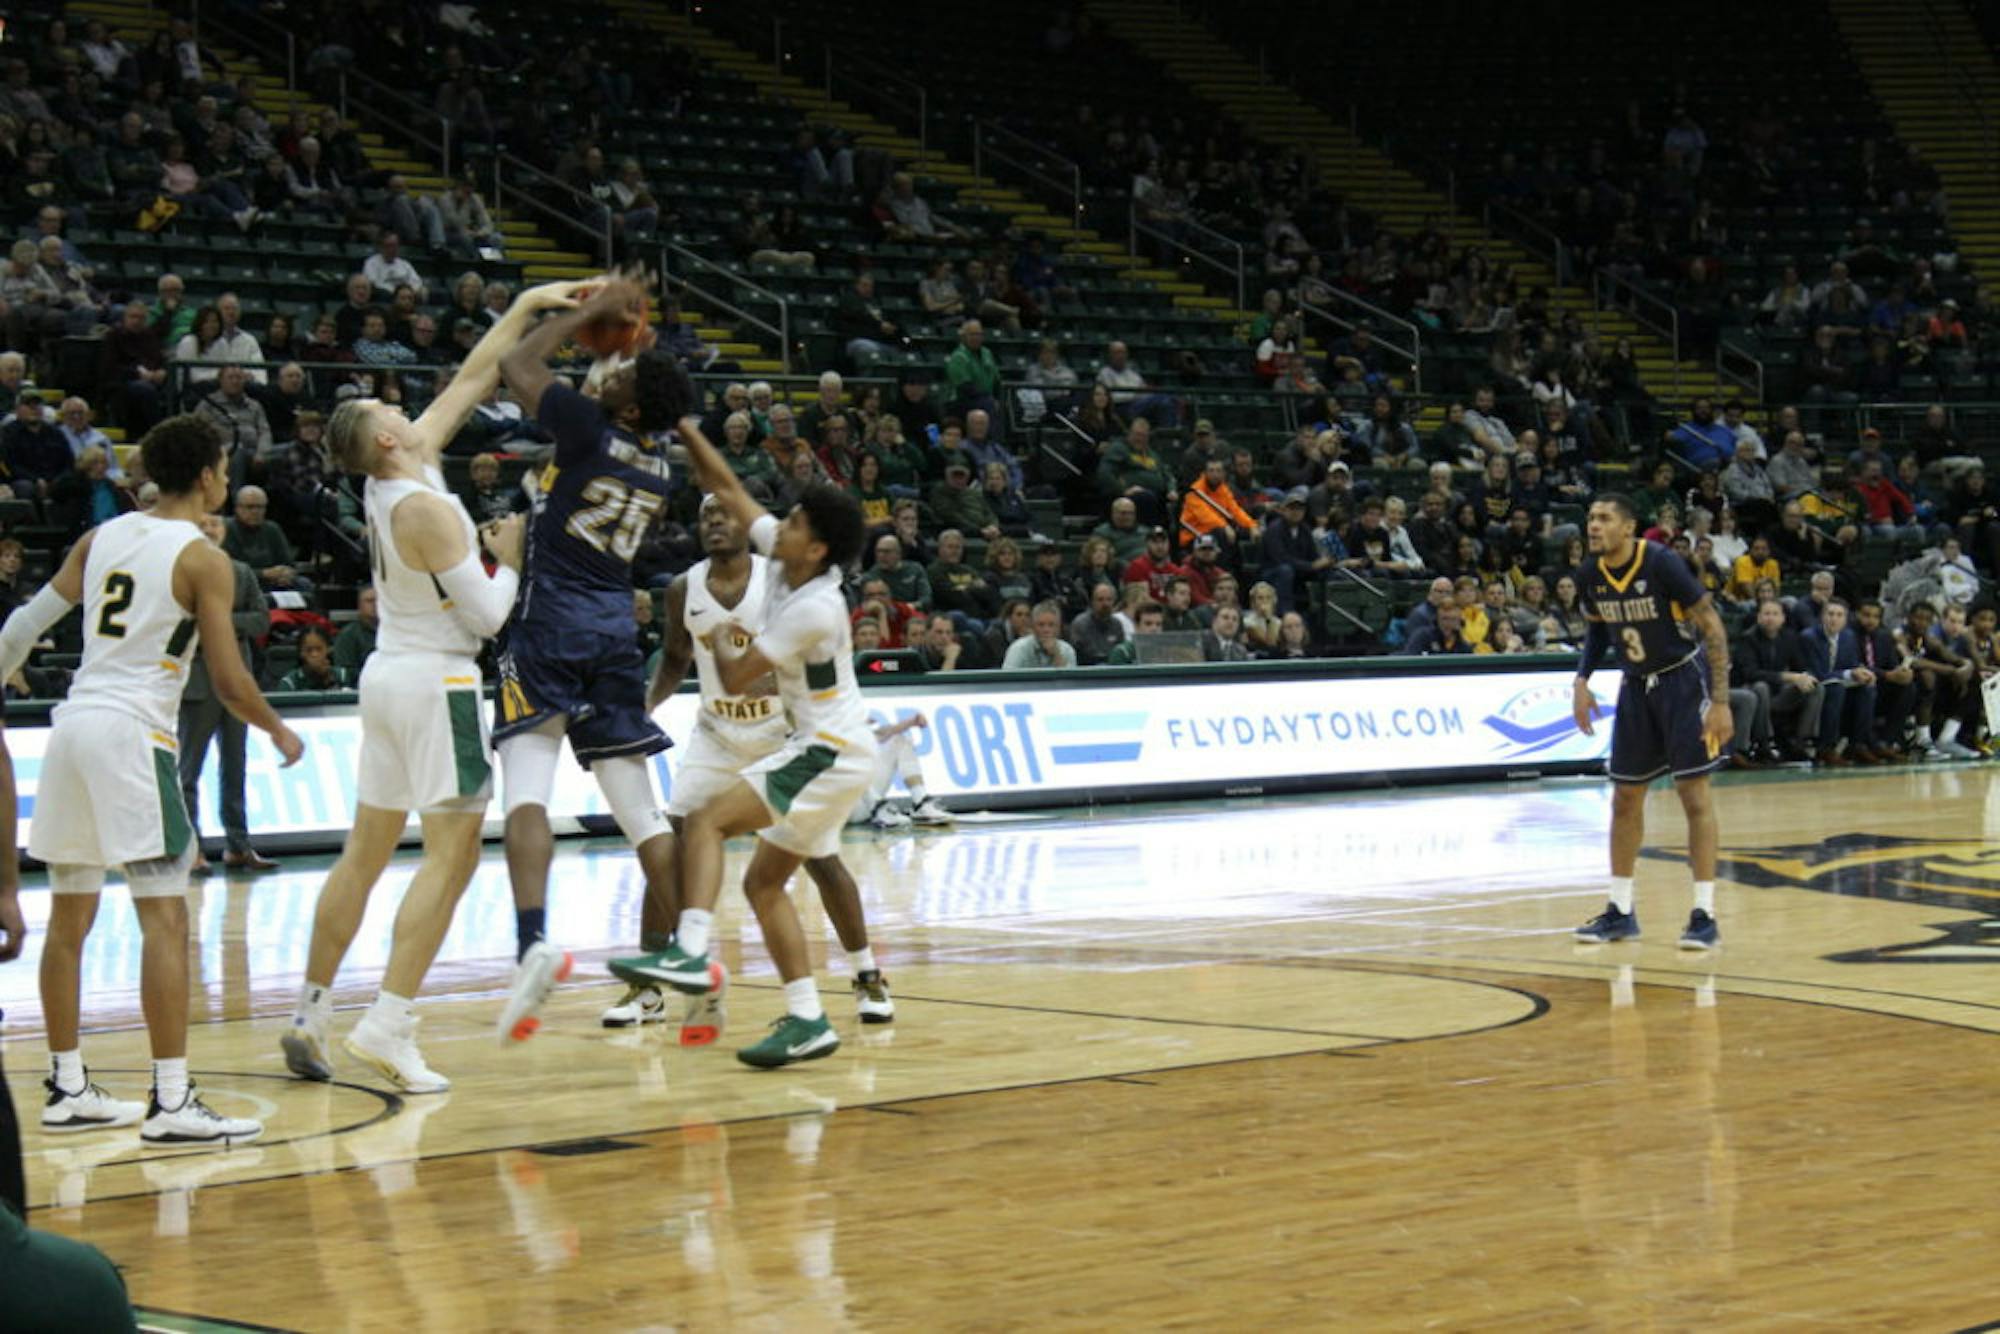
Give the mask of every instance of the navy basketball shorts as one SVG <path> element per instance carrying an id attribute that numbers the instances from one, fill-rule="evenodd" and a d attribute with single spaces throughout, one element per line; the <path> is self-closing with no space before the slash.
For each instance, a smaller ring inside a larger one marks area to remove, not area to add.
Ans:
<path id="1" fill-rule="evenodd" d="M 646 756 L 665 750 L 672 744 L 645 710 L 645 659 L 634 637 L 576 628 L 554 631 L 514 627 L 500 649 L 494 740 L 535 729 L 558 717 L 566 718 L 566 734 L 579 764 L 621 756 Z"/>
<path id="2" fill-rule="evenodd" d="M 1679 666 L 1649 677 L 1627 675 L 1620 690 L 1613 728 L 1608 773 L 1613 782 L 1642 784 L 1668 774 L 1677 780 L 1695 778 L 1714 772 L 1728 762 L 1727 752 L 1712 753 L 1702 732 L 1710 697 L 1710 674 L 1705 655 L 1697 653 Z"/>

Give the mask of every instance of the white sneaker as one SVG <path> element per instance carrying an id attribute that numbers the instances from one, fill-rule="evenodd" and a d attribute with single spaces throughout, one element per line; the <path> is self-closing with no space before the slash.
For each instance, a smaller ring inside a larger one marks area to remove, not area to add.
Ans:
<path id="1" fill-rule="evenodd" d="M 309 1021 L 302 1023 L 295 1018 L 279 1040 L 287 1068 L 295 1077 L 314 1082 L 330 1082 L 334 1073 L 330 1058 L 328 1036 L 322 1023 Z"/>
<path id="2" fill-rule="evenodd" d="M 879 830 L 893 830 L 909 828 L 912 824 L 912 817 L 889 805 L 885 802 L 878 804 L 869 817 L 869 823 Z"/>
<path id="3" fill-rule="evenodd" d="M 148 1112 L 144 1103 L 116 1099 L 100 1086 L 88 1082 L 88 1070 L 84 1089 L 74 1093 L 62 1091 L 52 1078 L 43 1081 L 49 1095 L 41 1114 L 41 1126 L 45 1132 L 66 1133 L 123 1127 L 139 1122 Z"/>
<path id="4" fill-rule="evenodd" d="M 918 825 L 946 825 L 954 822 L 955 816 L 931 797 L 927 797 L 912 808 L 910 815 L 911 821 Z"/>
<path id="5" fill-rule="evenodd" d="M 728 983 L 727 967 L 716 961 L 711 961 L 709 968 L 711 986 L 707 993 L 685 996 L 685 1006 L 678 1042 L 683 1046 L 701 1046 L 716 1043 L 726 1027 L 725 997 Z"/>
<path id="6" fill-rule="evenodd" d="M 221 1116 L 205 1105 L 190 1085 L 179 1107 L 170 1111 L 162 1107 L 155 1093 L 151 1099 L 140 1137 L 148 1145 L 169 1146 L 191 1144 L 228 1144 L 249 1142 L 262 1135 L 264 1128 L 261 1122 L 252 1119 Z"/>
<path id="7" fill-rule="evenodd" d="M 856 999 L 858 1016 L 863 1024 L 886 1024 L 894 1021 L 894 1005 L 885 978 L 879 970 L 872 970 L 855 976 L 852 986 Z"/>
<path id="8" fill-rule="evenodd" d="M 392 1033 L 371 1014 L 364 1016 L 344 1041 L 344 1045 L 349 1052 L 382 1074 L 401 1091 L 413 1094 L 441 1093 L 450 1090 L 450 1081 L 427 1066 L 414 1040 L 414 1018 L 409 1034 Z"/>
<path id="9" fill-rule="evenodd" d="M 541 1026 L 539 1012 L 556 984 L 568 978 L 573 970 L 573 960 L 569 953 L 546 941 L 538 941 L 530 946 L 517 965 L 510 993 L 497 1023 L 497 1033 L 502 1044 L 523 1042 L 534 1036 Z"/>
<path id="10" fill-rule="evenodd" d="M 601 1019 L 602 1026 L 608 1028 L 624 1028 L 664 1022 L 667 1017 L 666 996 L 660 987 L 651 985 L 629 985 L 623 997 L 603 1012 Z"/>
<path id="11" fill-rule="evenodd" d="M 1938 748 L 1951 758 L 1962 760 L 1980 759 L 1984 756 L 1979 752 L 1955 740 L 1950 742 L 1938 742 Z"/>

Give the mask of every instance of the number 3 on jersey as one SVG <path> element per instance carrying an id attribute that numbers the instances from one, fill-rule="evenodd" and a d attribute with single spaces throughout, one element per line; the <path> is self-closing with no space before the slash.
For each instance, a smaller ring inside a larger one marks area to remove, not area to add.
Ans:
<path id="1" fill-rule="evenodd" d="M 611 477 L 598 477 L 582 489 L 579 498 L 587 507 L 572 513 L 565 526 L 565 531 L 600 552 L 608 551 L 618 559 L 631 562 L 644 535 L 661 508 L 665 497 L 646 490 L 636 490 Z"/>
<path id="2" fill-rule="evenodd" d="M 132 606 L 136 589 L 134 577 L 126 571 L 112 571 L 105 577 L 96 634 L 110 638 L 125 638 L 128 629 L 119 618 Z"/>
<path id="3" fill-rule="evenodd" d="M 1630 625 L 1620 627 L 1623 651 L 1628 660 L 1636 664 L 1646 662 L 1646 647 L 1643 637 L 1638 629 Z"/>

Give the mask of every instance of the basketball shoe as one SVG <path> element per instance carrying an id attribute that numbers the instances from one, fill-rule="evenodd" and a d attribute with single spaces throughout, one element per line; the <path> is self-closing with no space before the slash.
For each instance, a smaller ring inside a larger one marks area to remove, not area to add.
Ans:
<path id="1" fill-rule="evenodd" d="M 1607 943 L 1638 938 L 1641 933 L 1636 911 L 1630 913 L 1619 910 L 1615 904 L 1607 902 L 1604 911 L 1574 930 L 1574 939 L 1587 943 Z"/>
<path id="2" fill-rule="evenodd" d="M 665 1022 L 667 1015 L 667 1005 L 664 992 L 658 985 L 650 983 L 638 984 L 629 984 L 626 991 L 616 1003 L 606 1008 L 601 1017 L 601 1025 L 606 1028 L 625 1028 Z"/>
<path id="3" fill-rule="evenodd" d="M 1710 913 L 1700 909 L 1694 909 L 1679 940 L 1679 947 L 1684 950 L 1709 950 L 1719 945 L 1719 931 L 1716 921 Z"/>
<path id="4" fill-rule="evenodd" d="M 922 826 L 937 826 L 953 824 L 955 818 L 952 812 L 940 805 L 935 798 L 927 797 L 913 806 L 909 814 L 914 824 Z"/>
<path id="5" fill-rule="evenodd" d="M 886 1024 L 894 1021 L 894 1004 L 885 978 L 879 970 L 869 970 L 854 977 L 852 987 L 856 1000 L 858 1016 L 863 1024 Z"/>
<path id="6" fill-rule="evenodd" d="M 687 995 L 679 1035 L 679 1043 L 684 1047 L 711 1045 L 719 1039 L 726 1025 L 725 995 L 728 982 L 727 968 L 719 962 L 711 962 L 709 968 L 711 986 L 705 993 Z"/>
<path id="7" fill-rule="evenodd" d="M 247 1118 L 224 1117 L 208 1108 L 190 1084 L 178 1107 L 170 1110 L 161 1106 L 156 1089 L 150 1096 L 146 1119 L 141 1130 L 141 1140 L 148 1145 L 169 1146 L 192 1144 L 225 1144 L 244 1143 L 257 1139 L 265 1129 L 260 1122 Z"/>
<path id="8" fill-rule="evenodd" d="M 687 994 L 703 994 L 712 988 L 712 981 L 707 954 L 689 955 L 677 943 L 664 950 L 608 961 L 608 968 L 615 976 L 631 985 L 645 985 L 662 983 Z"/>
<path id="9" fill-rule="evenodd" d="M 309 1081 L 324 1082 L 331 1080 L 333 1072 L 328 1049 L 328 1038 L 323 1022 L 295 1018 L 281 1038 L 281 1047 L 287 1068 L 293 1075 Z"/>
<path id="10" fill-rule="evenodd" d="M 416 1018 L 411 1016 L 404 1031 L 392 1031 L 388 1022 L 378 1019 L 371 1009 L 356 1025 L 343 1043 L 349 1052 L 382 1074 L 401 1091 L 413 1094 L 444 1093 L 451 1087 L 449 1080 L 428 1067 L 414 1040 Z"/>
<path id="11" fill-rule="evenodd" d="M 556 984 L 568 978 L 573 968 L 573 960 L 569 953 L 545 940 L 539 940 L 530 946 L 517 964 L 510 992 L 496 1025 L 498 1037 L 502 1044 L 523 1042 L 534 1036 L 541 1026 L 539 1013 Z"/>
<path id="12" fill-rule="evenodd" d="M 737 1057 L 744 1064 L 759 1068 L 776 1068 L 803 1061 L 823 1058 L 839 1048 L 840 1039 L 824 1016 L 810 1020 L 788 1014 L 773 1022 L 766 1037 L 749 1047 L 739 1050 Z"/>
<path id="13" fill-rule="evenodd" d="M 146 1106 L 138 1102 L 115 1099 L 100 1086 L 89 1082 L 87 1069 L 84 1088 L 75 1092 L 64 1091 L 52 1077 L 43 1081 L 49 1095 L 41 1113 L 41 1126 L 45 1132 L 66 1133 L 123 1127 L 139 1122 L 146 1114 Z"/>

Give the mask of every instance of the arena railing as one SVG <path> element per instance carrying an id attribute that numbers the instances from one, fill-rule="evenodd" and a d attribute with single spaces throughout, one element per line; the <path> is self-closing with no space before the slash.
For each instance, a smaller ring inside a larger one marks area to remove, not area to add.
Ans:
<path id="1" fill-rule="evenodd" d="M 698 300 L 727 312 L 746 324 L 765 330 L 779 340 L 781 366 L 788 373 L 792 370 L 793 352 L 790 305 L 787 298 L 755 282 L 738 272 L 707 258 L 679 243 L 663 241 L 658 243 L 658 272 L 664 285 L 694 294 Z M 710 274 L 749 292 L 774 306 L 777 313 L 777 324 L 753 313 L 708 287 L 697 283 L 689 275 L 690 270 L 706 275 Z"/>
<path id="2" fill-rule="evenodd" d="M 1070 217 L 1070 231 L 1075 232 L 1083 226 L 1085 210 L 1082 169 L 1077 162 L 994 120 L 984 119 L 974 121 L 972 141 L 973 168 L 975 176 L 986 176 L 989 165 L 995 161 L 1044 188 L 1051 201 L 1061 201 Z"/>
<path id="3" fill-rule="evenodd" d="M 1673 367 L 1673 393 L 1676 399 L 1683 397 L 1682 351 L 1679 309 L 1636 284 L 1598 268 L 1591 273 L 1593 304 L 1598 313 L 1612 308 L 1615 303 L 1638 324 L 1668 343 Z"/>
<path id="4" fill-rule="evenodd" d="M 877 59 L 823 43 L 821 53 L 825 94 L 830 98 L 840 97 L 852 102 L 858 94 L 889 120 L 907 127 L 913 122 L 918 145 L 917 168 L 927 167 L 930 155 L 930 120 L 928 91 L 924 85 Z M 773 20 L 781 69 L 790 55 L 782 38 L 782 18 Z M 902 91 L 900 96 L 883 88 L 885 84 Z"/>
<path id="5" fill-rule="evenodd" d="M 1567 286 L 1573 282 L 1576 275 L 1570 248 L 1560 235 L 1519 210 L 1490 198 L 1482 206 L 1482 219 L 1488 231 L 1496 235 L 1505 236 L 1540 252 L 1551 263 L 1557 285 Z"/>
<path id="6" fill-rule="evenodd" d="M 1321 319 L 1349 332 L 1366 325 L 1385 349 L 1402 357 L 1409 366 L 1415 392 L 1421 394 L 1423 389 L 1422 331 L 1415 323 L 1339 288 L 1328 285 L 1324 288 L 1330 296 L 1344 305 L 1353 307 L 1360 313 L 1351 318 L 1336 314 L 1312 302 L 1300 301 L 1304 314 Z M 1386 331 L 1398 331 L 1407 338 L 1407 346 L 1390 337 L 1380 337 Z"/>
<path id="7" fill-rule="evenodd" d="M 1763 404 L 1766 393 L 1766 364 L 1752 352 L 1724 335 L 1718 339 L 1714 363 L 1717 376 L 1741 387 L 1754 396 L 1753 401 Z"/>
<path id="8" fill-rule="evenodd" d="M 1181 255 L 1183 263 L 1191 260 L 1214 270 L 1233 284 L 1236 310 L 1245 309 L 1247 282 L 1246 253 L 1242 243 L 1191 219 L 1178 219 L 1172 225 L 1183 234 L 1178 235 L 1154 224 L 1142 221 L 1139 216 L 1138 201 L 1135 197 L 1128 205 L 1128 254 L 1136 258 L 1140 254 L 1139 237 L 1143 235 L 1158 241 Z M 1186 234 L 1197 237 L 1216 247 L 1218 252 L 1225 255 L 1233 253 L 1233 264 L 1183 239 Z"/>

